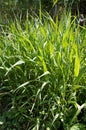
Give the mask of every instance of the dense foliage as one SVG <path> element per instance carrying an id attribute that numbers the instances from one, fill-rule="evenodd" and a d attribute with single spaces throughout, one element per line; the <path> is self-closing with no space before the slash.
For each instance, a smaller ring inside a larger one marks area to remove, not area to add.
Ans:
<path id="1" fill-rule="evenodd" d="M 86 0 L 0 0 L 0 11 L 2 14 L 4 10 L 8 10 L 8 11 L 12 10 L 17 12 L 16 13 L 23 11 L 22 12 L 29 10 L 29 11 L 33 10 L 34 11 L 38 11 L 39 9 L 40 2 L 42 5 L 42 10 L 47 10 L 48 12 L 57 4 L 58 6 L 62 5 L 60 6 L 65 6 L 66 8 L 67 9 L 72 8 L 72 11 L 75 12 L 79 10 L 80 12 L 81 13 L 86 14 Z"/>
<path id="2" fill-rule="evenodd" d="M 76 17 L 72 18 L 71 22 L 71 13 L 68 14 L 64 14 L 59 22 L 57 18 L 56 24 L 51 17 L 47 14 L 43 16 L 43 22 L 38 18 L 33 18 L 29 20 L 28 18 L 22 23 L 17 18 L 15 21 L 11 22 L 9 26 L 1 27 L 0 42 L 0 130 L 78 130 L 86 130 L 86 28 L 76 25 Z"/>
<path id="3" fill-rule="evenodd" d="M 86 130 L 86 30 L 85 21 L 81 23 L 84 18 L 85 20 L 86 12 L 86 0 L 23 0 L 0 0 L 0 130 Z M 83 19 L 80 19 L 79 14 L 83 14 L 80 16 L 84 16 Z"/>

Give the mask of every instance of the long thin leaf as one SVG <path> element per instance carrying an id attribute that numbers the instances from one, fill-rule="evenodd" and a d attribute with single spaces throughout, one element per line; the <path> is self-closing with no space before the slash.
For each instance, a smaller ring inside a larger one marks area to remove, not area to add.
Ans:
<path id="1" fill-rule="evenodd" d="M 25 63 L 23 60 L 20 60 L 18 61 L 14 64 L 10 66 L 12 67 L 8 68 L 8 69 L 5 75 L 5 76 L 15 67 Z"/>

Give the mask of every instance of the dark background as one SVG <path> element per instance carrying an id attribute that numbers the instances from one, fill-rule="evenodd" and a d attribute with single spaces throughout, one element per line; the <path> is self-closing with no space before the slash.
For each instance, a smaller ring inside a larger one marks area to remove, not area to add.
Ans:
<path id="1" fill-rule="evenodd" d="M 7 24 L 7 18 L 9 19 L 14 18 L 14 14 L 16 14 L 16 16 L 19 16 L 21 13 L 23 19 L 26 14 L 28 10 L 28 14 L 32 15 L 34 16 L 39 15 L 40 4 L 40 0 L 0 0 L 0 24 L 6 22 Z M 59 14 L 63 11 L 64 7 L 67 11 L 71 10 L 73 15 L 78 15 L 80 12 L 80 14 L 84 14 L 85 17 L 86 15 L 86 0 L 59 0 L 57 4 L 53 5 L 53 0 L 41 0 L 41 7 L 42 11 L 46 11 L 49 12 L 50 15 L 56 17 L 56 15 L 61 15 Z M 62 7 L 61 9 L 59 8 Z"/>

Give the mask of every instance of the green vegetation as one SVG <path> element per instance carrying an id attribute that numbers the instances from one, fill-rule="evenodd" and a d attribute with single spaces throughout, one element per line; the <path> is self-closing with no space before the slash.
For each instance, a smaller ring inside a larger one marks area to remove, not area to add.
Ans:
<path id="1" fill-rule="evenodd" d="M 42 23 L 39 18 L 28 20 L 28 16 L 23 23 L 17 19 L 13 22 L 10 22 L 10 25 L 1 28 L 0 41 L 0 130 L 60 130 L 82 130 L 86 129 L 86 28 L 75 24 L 76 18 L 71 18 L 71 14 L 67 14 L 65 13 L 62 17 L 60 22 L 56 21 L 56 24 L 48 14 L 44 15 Z"/>

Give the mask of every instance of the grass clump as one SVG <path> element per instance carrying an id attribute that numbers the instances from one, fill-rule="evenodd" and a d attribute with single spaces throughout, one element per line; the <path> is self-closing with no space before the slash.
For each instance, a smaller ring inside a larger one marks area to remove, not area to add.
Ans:
<path id="1" fill-rule="evenodd" d="M 3 30 L 2 29 L 2 34 L 0 37 L 0 109 L 0 129 L 15 130 L 19 129 L 20 130 L 53 130 L 57 130 L 61 129 L 62 130 L 85 129 L 86 125 L 86 80 L 85 82 L 86 76 L 86 56 L 85 58 L 86 52 L 85 44 L 86 38 L 86 28 L 75 24 L 74 18 L 71 22 L 71 15 L 66 14 L 66 15 L 62 17 L 61 21 L 59 23 L 58 20 L 55 23 L 50 16 L 45 17 L 42 23 L 39 19 L 31 20 L 26 19 L 26 21 L 22 23 L 17 20 L 15 22 L 11 22 L 9 27 Z"/>

